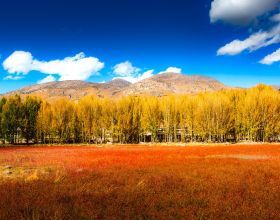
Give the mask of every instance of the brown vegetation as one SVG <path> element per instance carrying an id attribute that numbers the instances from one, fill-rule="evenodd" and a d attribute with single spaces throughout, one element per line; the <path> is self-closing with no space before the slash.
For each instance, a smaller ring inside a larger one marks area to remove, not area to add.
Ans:
<path id="1" fill-rule="evenodd" d="M 17 147 L 0 149 L 0 219 L 128 219 L 278 219 L 280 215 L 279 211 L 280 199 L 279 175 L 280 163 L 280 145 L 232 145 L 230 146 L 186 147 L 162 147 L 132 146 L 120 147 L 116 146 L 101 148 L 81 146 L 77 147 Z M 12 173 L 4 173 L 8 169 Z"/>

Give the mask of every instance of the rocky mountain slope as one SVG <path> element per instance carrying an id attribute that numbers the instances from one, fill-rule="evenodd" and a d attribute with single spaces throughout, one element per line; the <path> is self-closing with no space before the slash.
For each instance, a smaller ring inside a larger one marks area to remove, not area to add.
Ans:
<path id="1" fill-rule="evenodd" d="M 93 83 L 81 81 L 76 81 L 74 80 L 70 81 L 52 82 L 43 84 L 39 84 L 27 87 L 5 94 L 5 95 L 18 94 L 25 96 L 28 95 L 35 95 L 49 100 L 59 97 L 65 97 L 77 100 L 86 95 L 95 95 L 99 97 L 117 97 L 129 95 L 146 95 L 161 96 L 169 94 L 194 94 L 206 91 L 216 91 L 229 88 L 216 80 L 208 77 L 197 75 L 186 75 L 175 73 L 162 73 L 133 84 L 121 79 L 115 79 L 106 83 Z"/>
<path id="2" fill-rule="evenodd" d="M 196 94 L 200 92 L 209 91 L 215 91 L 220 90 L 228 88 L 218 81 L 209 77 L 202 76 L 198 75 L 186 75 L 175 73 L 165 73 L 163 74 L 159 74 L 131 85 L 123 89 L 122 92 L 123 95 L 148 95 L 161 96 L 169 94 Z"/>
<path id="3" fill-rule="evenodd" d="M 69 98 L 74 100 L 78 100 L 82 97 L 89 95 L 95 95 L 99 97 L 111 97 L 115 96 L 115 94 L 119 93 L 124 88 L 130 85 L 130 83 L 124 80 L 120 79 L 116 79 L 106 83 L 94 83 L 75 80 L 64 81 L 58 82 L 53 82 L 41 84 L 34 85 L 26 87 L 6 94 L 8 95 L 19 94 L 24 96 L 27 95 L 33 95 L 38 96 L 45 99 L 54 99 L 58 97 L 64 97 Z"/>

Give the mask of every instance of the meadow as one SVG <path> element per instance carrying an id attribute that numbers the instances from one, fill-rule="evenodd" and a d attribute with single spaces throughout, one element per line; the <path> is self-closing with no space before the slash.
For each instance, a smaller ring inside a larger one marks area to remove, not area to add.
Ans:
<path id="1" fill-rule="evenodd" d="M 6 147 L 0 148 L 0 219 L 165 219 L 280 219 L 280 144 L 255 144 L 253 145 L 213 145 L 180 147 L 176 146 L 128 145 L 116 145 L 99 147 L 95 146 L 62 146 Z"/>

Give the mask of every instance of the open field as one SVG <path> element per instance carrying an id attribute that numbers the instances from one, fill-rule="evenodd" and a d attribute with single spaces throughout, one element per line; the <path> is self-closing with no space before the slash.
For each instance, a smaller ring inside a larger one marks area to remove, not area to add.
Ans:
<path id="1" fill-rule="evenodd" d="M 0 219 L 280 219 L 280 145 L 263 145 L 246 145 L 173 147 L 133 146 L 108 146 L 100 148 L 87 146 L 17 147 L 0 148 Z"/>

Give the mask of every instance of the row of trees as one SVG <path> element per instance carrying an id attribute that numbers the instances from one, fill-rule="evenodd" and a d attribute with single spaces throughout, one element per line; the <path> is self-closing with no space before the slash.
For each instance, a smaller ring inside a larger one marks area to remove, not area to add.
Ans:
<path id="1" fill-rule="evenodd" d="M 194 96 L 190 95 L 158 97 L 125 97 L 118 100 L 102 99 L 92 96 L 87 96 L 76 102 L 66 99 L 58 99 L 50 103 L 42 101 L 35 97 L 27 97 L 22 99 L 18 95 L 7 98 L 1 98 L 0 103 L 0 136 L 3 142 L 16 143 L 20 142 L 47 143 L 103 143 L 107 142 L 130 143 L 136 143 L 148 141 L 159 142 L 183 142 L 202 141 L 207 142 L 244 141 L 280 141 L 280 92 L 263 84 L 247 90 L 239 89 L 228 90 L 212 93 L 204 93 Z"/>

